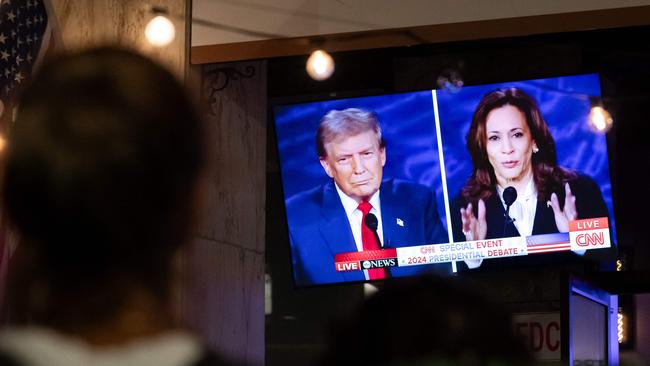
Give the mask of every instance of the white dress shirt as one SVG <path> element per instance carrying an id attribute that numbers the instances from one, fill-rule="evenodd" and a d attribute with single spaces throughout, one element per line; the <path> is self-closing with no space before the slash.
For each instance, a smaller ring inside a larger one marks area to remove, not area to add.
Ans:
<path id="1" fill-rule="evenodd" d="M 363 251 L 363 247 L 361 229 L 361 224 L 363 216 L 362 212 L 358 208 L 359 204 L 355 200 L 344 193 L 337 184 L 335 184 L 337 192 L 339 196 L 347 217 L 355 241 L 356 247 L 359 252 Z M 379 245 L 383 248 L 383 230 L 380 205 L 379 190 L 370 197 L 369 202 L 372 206 L 370 212 L 376 216 L 378 221 L 377 233 L 380 241 Z M 369 279 L 367 270 L 364 270 L 365 279 Z"/>
<path id="2" fill-rule="evenodd" d="M 517 192 L 517 198 L 510 208 L 509 213 L 510 217 L 514 220 L 514 224 L 521 236 L 528 236 L 532 235 L 533 227 L 537 204 L 537 191 L 532 177 L 531 177 L 525 187 L 523 192 Z M 507 209 L 503 198 L 503 194 L 504 188 L 497 186 L 497 191 L 503 205 L 504 209 Z"/>

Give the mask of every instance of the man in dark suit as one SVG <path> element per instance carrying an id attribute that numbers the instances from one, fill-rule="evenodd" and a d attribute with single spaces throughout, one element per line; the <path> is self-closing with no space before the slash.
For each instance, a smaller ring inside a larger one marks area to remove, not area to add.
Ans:
<path id="1" fill-rule="evenodd" d="M 383 167 L 386 162 L 386 149 L 377 117 L 374 113 L 358 109 L 351 108 L 341 111 L 333 110 L 322 118 L 317 134 L 317 149 L 321 165 L 332 180 L 326 184 L 298 194 L 287 201 L 287 206 L 295 283 L 299 285 L 382 279 L 388 276 L 403 276 L 417 274 L 429 269 L 447 273 L 451 265 L 420 266 L 361 271 L 339 272 L 335 270 L 334 255 L 342 253 L 448 242 L 448 237 L 437 212 L 434 193 L 428 188 L 419 184 L 392 179 L 382 180 Z M 378 218 L 377 237 L 363 222 L 370 213 Z"/>

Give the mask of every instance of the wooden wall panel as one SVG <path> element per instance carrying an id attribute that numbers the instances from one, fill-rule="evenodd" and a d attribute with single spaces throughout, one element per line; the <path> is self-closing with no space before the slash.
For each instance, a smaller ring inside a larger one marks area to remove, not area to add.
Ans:
<path id="1" fill-rule="evenodd" d="M 217 349 L 227 356 L 252 365 L 262 365 L 264 361 L 264 244 L 265 222 L 266 148 L 266 61 L 205 65 L 200 68 L 202 112 L 207 127 L 206 136 L 209 150 L 205 200 L 200 222 L 196 228 L 197 243 L 184 259 L 183 266 L 186 270 L 185 282 L 181 287 L 181 317 L 185 319 Z M 224 89 L 215 91 L 211 86 Z"/>
<path id="2" fill-rule="evenodd" d="M 240 63 L 207 65 L 202 68 L 203 92 L 209 94 L 210 80 L 217 87 L 223 86 L 227 77 L 231 78 L 224 90 L 214 92 L 214 100 L 205 100 L 206 106 L 205 116 L 208 128 L 208 144 L 210 149 L 209 176 L 210 182 L 207 199 L 210 203 L 206 208 L 205 219 L 198 229 L 198 236 L 213 240 L 241 246 L 260 253 L 264 251 L 264 243 L 266 147 L 266 74 L 265 61 Z M 239 75 L 253 74 L 250 78 L 243 78 Z"/>
<path id="3" fill-rule="evenodd" d="M 167 8 L 176 27 L 176 38 L 171 44 L 163 48 L 156 48 L 148 44 L 144 37 L 144 29 L 147 23 L 152 17 L 147 8 L 153 3 L 147 1 L 139 0 L 50 0 L 51 6 L 65 49 L 76 49 L 90 47 L 105 44 L 116 44 L 136 49 L 153 57 L 171 69 L 180 77 L 184 77 L 186 69 L 186 50 L 189 39 L 185 32 L 187 8 L 186 0 L 157 0 L 155 4 Z"/>
<path id="4" fill-rule="evenodd" d="M 197 239 L 186 257 L 187 274 L 191 280 L 184 286 L 183 309 L 184 315 L 192 329 L 203 335 L 205 340 L 223 355 L 235 359 L 248 365 L 261 365 L 264 361 L 264 299 L 263 295 L 264 255 L 236 246 L 225 243 L 202 239 Z"/>

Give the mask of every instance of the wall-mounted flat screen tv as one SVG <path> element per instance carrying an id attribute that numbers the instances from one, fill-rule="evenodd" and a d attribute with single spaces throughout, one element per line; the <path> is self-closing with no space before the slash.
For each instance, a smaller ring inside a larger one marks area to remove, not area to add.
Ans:
<path id="1" fill-rule="evenodd" d="M 298 286 L 367 281 L 432 272 L 443 274 L 486 267 L 496 258 L 508 257 L 533 259 L 540 254 L 566 252 L 579 258 L 615 246 L 615 230 L 606 134 L 599 130 L 608 121 L 596 120 L 590 115 L 601 94 L 599 76 L 595 74 L 580 75 L 464 87 L 451 90 L 428 90 L 395 94 L 377 95 L 274 106 L 274 116 L 290 243 L 294 283 Z"/>

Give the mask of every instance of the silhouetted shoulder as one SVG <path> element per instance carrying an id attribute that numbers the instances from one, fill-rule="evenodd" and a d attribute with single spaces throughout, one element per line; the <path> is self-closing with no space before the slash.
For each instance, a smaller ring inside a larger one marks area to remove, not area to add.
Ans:
<path id="1" fill-rule="evenodd" d="M 196 362 L 187 366 L 243 366 L 243 365 L 226 360 L 215 352 L 205 347 L 202 357 Z"/>
<path id="2" fill-rule="evenodd" d="M 221 356 L 205 347 L 202 355 L 199 360 L 186 366 L 190 366 L 244 366 L 243 365 L 235 363 L 228 361 Z M 29 366 L 31 365 L 19 361 L 4 352 L 0 352 L 0 366 Z"/>
<path id="3" fill-rule="evenodd" d="M 1 351 L 0 352 L 0 366 L 22 366 L 22 364 L 17 361 L 9 355 Z"/>

